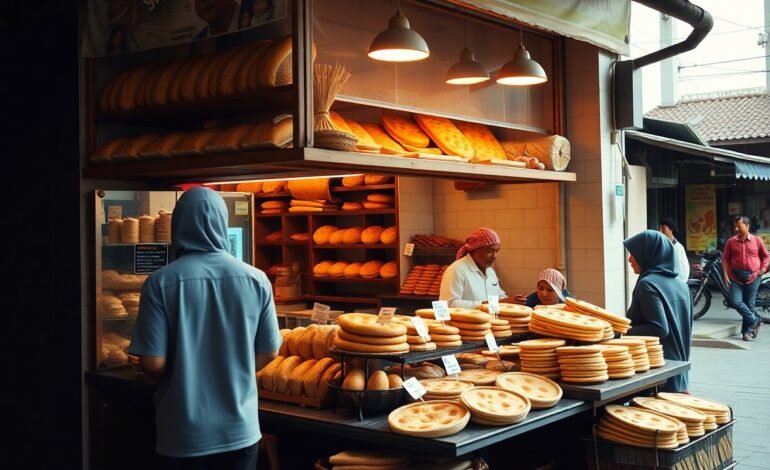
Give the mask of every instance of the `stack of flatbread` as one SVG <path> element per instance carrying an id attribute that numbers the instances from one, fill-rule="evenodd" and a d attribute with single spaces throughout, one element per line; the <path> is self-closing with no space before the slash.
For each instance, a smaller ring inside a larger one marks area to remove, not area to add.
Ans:
<path id="1" fill-rule="evenodd" d="M 520 351 L 521 371 L 540 375 L 552 379 L 559 379 L 561 370 L 558 360 L 558 355 L 555 348 L 565 346 L 565 341 L 561 339 L 547 338 L 541 338 L 523 341 L 519 343 Z"/>
<path id="2" fill-rule="evenodd" d="M 471 412 L 471 421 L 477 424 L 492 426 L 501 426 L 514 424 L 525 419 L 531 408 L 531 402 L 527 397 L 516 392 L 493 386 L 472 387 L 462 392 L 460 396 L 461 401 Z"/>
<path id="3" fill-rule="evenodd" d="M 340 327 L 337 337 L 334 342 L 335 348 L 339 351 L 358 353 L 377 354 L 385 355 L 406 353 L 411 349 L 407 341 L 407 328 L 403 323 L 397 322 L 377 323 L 378 315 L 359 313 L 347 313 L 337 317 L 337 322 Z"/>

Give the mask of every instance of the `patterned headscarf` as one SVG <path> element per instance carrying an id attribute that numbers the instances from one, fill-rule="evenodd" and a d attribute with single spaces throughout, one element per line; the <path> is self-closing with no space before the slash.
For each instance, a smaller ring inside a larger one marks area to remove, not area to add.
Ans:
<path id="1" fill-rule="evenodd" d="M 460 259 L 473 250 L 495 244 L 500 244 L 500 238 L 496 232 L 488 228 L 480 227 L 472 232 L 465 241 L 464 245 L 461 246 L 456 255 L 456 259 Z"/>
<path id="2" fill-rule="evenodd" d="M 561 272 L 555 269 L 551 268 L 547 268 L 540 272 L 537 278 L 537 282 L 544 281 L 548 282 L 552 287 L 556 291 L 560 293 L 566 289 L 567 283 L 566 279 Z"/>

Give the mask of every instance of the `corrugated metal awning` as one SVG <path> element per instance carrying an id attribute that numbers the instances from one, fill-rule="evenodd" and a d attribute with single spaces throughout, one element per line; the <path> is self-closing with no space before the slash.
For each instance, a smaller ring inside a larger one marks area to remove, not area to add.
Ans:
<path id="1" fill-rule="evenodd" d="M 763 157 L 746 154 L 734 151 L 716 148 L 678 140 L 638 131 L 628 130 L 624 132 L 628 138 L 658 147 L 706 158 L 716 162 L 731 163 L 735 165 L 736 178 L 741 178 L 770 181 L 770 159 Z"/>

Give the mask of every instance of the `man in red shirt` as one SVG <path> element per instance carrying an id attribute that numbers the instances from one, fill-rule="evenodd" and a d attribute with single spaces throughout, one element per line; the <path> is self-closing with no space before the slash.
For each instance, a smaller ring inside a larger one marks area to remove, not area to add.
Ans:
<path id="1" fill-rule="evenodd" d="M 741 332 L 743 341 L 750 341 L 757 337 L 758 331 L 761 324 L 761 319 L 754 311 L 756 297 L 762 274 L 766 272 L 770 259 L 761 238 L 749 234 L 750 220 L 747 216 L 738 216 L 734 220 L 735 235 L 728 240 L 725 246 L 722 261 L 725 281 L 730 289 L 730 301 L 743 318 Z"/>

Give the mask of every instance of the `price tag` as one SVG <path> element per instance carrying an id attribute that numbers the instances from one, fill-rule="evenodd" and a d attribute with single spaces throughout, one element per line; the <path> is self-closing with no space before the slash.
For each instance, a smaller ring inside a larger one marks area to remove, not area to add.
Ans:
<path id="1" fill-rule="evenodd" d="M 497 316 L 499 312 L 499 296 L 495 295 L 492 295 L 488 296 L 488 303 L 489 313 L 493 314 L 493 315 Z"/>
<path id="2" fill-rule="evenodd" d="M 443 300 L 437 301 L 432 301 L 432 305 L 434 312 L 434 316 L 436 320 L 443 321 L 448 321 L 452 319 L 450 315 L 448 306 L 447 301 Z"/>
<path id="3" fill-rule="evenodd" d="M 422 399 L 421 397 L 427 393 L 425 389 L 416 377 L 413 377 L 405 381 L 404 381 L 402 385 L 409 395 L 416 400 L 418 399 Z"/>
<path id="4" fill-rule="evenodd" d="M 424 338 L 429 336 L 429 330 L 425 324 L 422 318 L 418 316 L 413 316 L 415 317 L 411 317 L 412 324 L 414 325 L 417 335 Z"/>
<path id="5" fill-rule="evenodd" d="M 311 321 L 321 324 L 327 324 L 329 319 L 330 311 L 330 306 L 316 302 L 313 307 L 313 312 L 311 316 Z"/>
<path id="6" fill-rule="evenodd" d="M 443 363 L 446 371 L 447 375 L 455 375 L 461 373 L 461 368 L 459 364 L 455 355 L 446 355 L 441 357 Z"/>
<path id="7" fill-rule="evenodd" d="M 404 250 L 403 255 L 406 256 L 412 256 L 414 250 L 414 246 L 416 246 L 412 243 L 406 243 L 404 247 Z"/>
<path id="8" fill-rule="evenodd" d="M 485 335 L 485 339 L 487 346 L 488 350 L 494 352 L 492 353 L 496 353 L 499 351 L 499 347 L 493 334 L 493 333 L 490 332 Z"/>
<path id="9" fill-rule="evenodd" d="M 394 315 L 397 309 L 398 308 L 392 307 L 381 307 L 377 319 L 377 323 L 387 323 L 391 322 Z"/>

